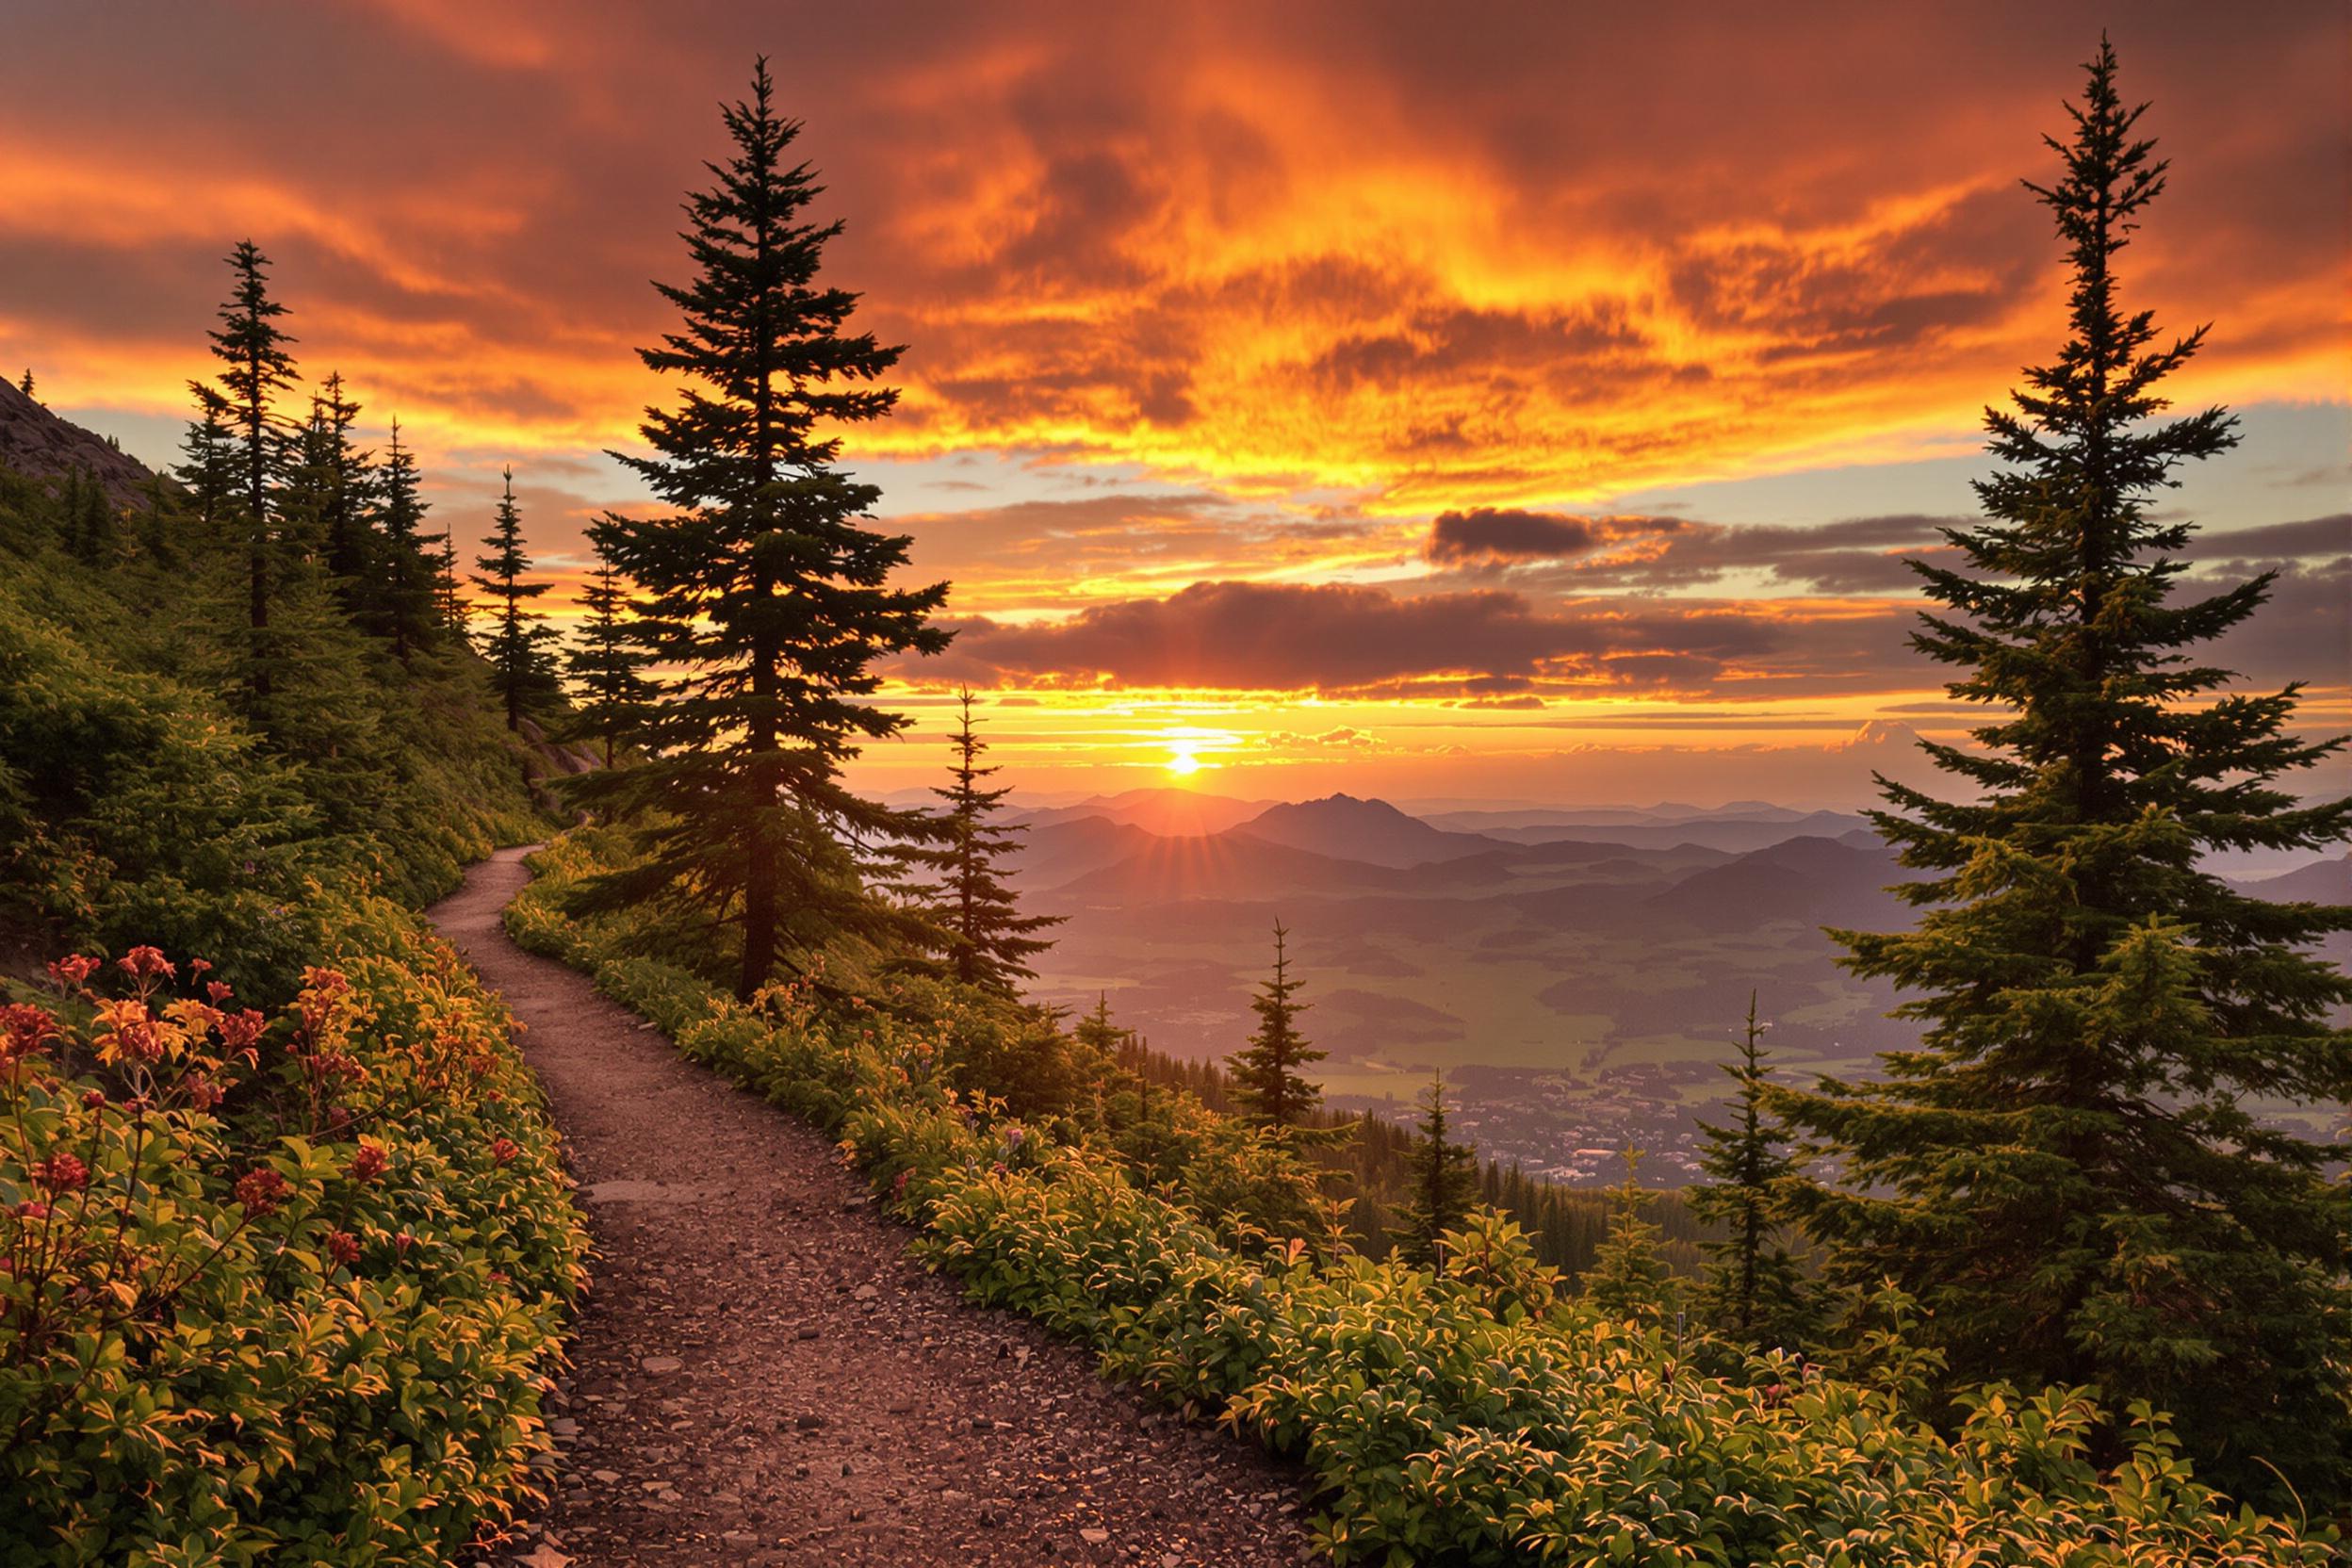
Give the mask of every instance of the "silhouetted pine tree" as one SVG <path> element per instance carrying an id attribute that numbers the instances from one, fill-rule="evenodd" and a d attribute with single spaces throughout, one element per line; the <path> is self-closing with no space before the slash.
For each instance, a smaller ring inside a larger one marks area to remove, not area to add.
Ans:
<path id="1" fill-rule="evenodd" d="M 1422 1096 L 1418 1133 L 1405 1153 L 1409 1184 L 1396 1206 L 1392 1232 L 1399 1254 L 1416 1266 L 1434 1267 L 1444 1264 L 1443 1234 L 1460 1229 L 1479 1194 L 1479 1176 L 1473 1148 L 1449 1136 L 1449 1115 L 1443 1074 L 1439 1071 Z M 1498 1176 L 1494 1182 L 1494 1201 L 1499 1203 L 1501 1189 Z"/>
<path id="2" fill-rule="evenodd" d="M 660 290 L 683 315 L 681 329 L 641 355 L 650 368 L 693 379 L 675 410 L 652 412 L 641 431 L 656 455 L 622 458 L 677 512 L 657 519 L 608 518 L 613 563 L 637 585 L 649 650 L 685 671 L 658 709 L 644 760 L 582 779 L 581 798 L 641 819 L 647 857 L 639 869 L 592 886 L 584 903 L 665 898 L 710 909 L 742 930 L 737 992 L 747 998 L 770 979 L 781 956 L 849 930 L 901 941 L 911 919 L 867 890 L 865 854 L 885 843 L 926 840 L 936 829 L 922 813 L 890 809 L 847 790 L 840 772 L 865 742 L 900 733 L 906 719 L 865 701 L 881 684 L 874 665 L 895 652 L 942 650 L 950 634 L 929 623 L 946 588 L 891 589 L 909 540 L 861 526 L 879 491 L 834 472 L 840 439 L 816 433 L 882 417 L 896 393 L 875 384 L 900 351 L 843 330 L 857 297 L 816 282 L 825 247 L 841 228 L 805 216 L 821 189 L 808 166 L 784 163 L 799 124 L 776 117 L 765 60 L 755 68 L 751 99 L 723 112 L 735 150 L 688 204 L 694 283 Z"/>
<path id="3" fill-rule="evenodd" d="M 1756 997 L 1753 991 L 1737 1061 L 1722 1068 L 1737 1086 L 1732 1103 L 1735 1120 L 1727 1127 L 1701 1120 L 1703 1149 L 1699 1164 L 1710 1180 L 1693 1186 L 1686 1201 L 1699 1218 L 1723 1227 L 1724 1237 L 1702 1243 L 1709 1260 L 1699 1305 L 1718 1330 L 1744 1343 L 1789 1349 L 1805 1343 L 1813 1325 L 1808 1288 L 1802 1269 L 1780 1241 L 1786 1187 L 1797 1169 L 1781 1144 L 1782 1132 L 1761 1107 L 1767 1078 Z"/>
<path id="4" fill-rule="evenodd" d="M 386 559 L 378 579 L 368 586 L 368 622 L 392 644 L 394 654 L 406 665 L 417 650 L 431 643 L 443 618 L 436 607 L 434 566 L 427 552 L 436 544 L 447 544 L 447 535 L 424 535 L 421 525 L 430 505 L 421 499 L 415 452 L 402 445 L 398 418 L 390 423 L 389 444 L 377 488 L 376 525 Z"/>
<path id="5" fill-rule="evenodd" d="M 1890 1277 L 1927 1309 L 1924 1330 L 1949 1357 L 1952 1380 L 2096 1383 L 2113 1407 L 2142 1398 L 2175 1413 L 2190 1448 L 2233 1485 L 2261 1491 L 2274 1462 L 2303 1485 L 2350 1494 L 2345 1200 L 2324 1168 L 2343 1153 L 2256 1111 L 2253 1102 L 2339 1106 L 2352 1096 L 2352 1039 L 2328 1022 L 2352 984 L 2307 950 L 2321 934 L 2352 926 L 2352 908 L 2262 903 L 2201 868 L 2210 850 L 2317 848 L 2352 832 L 2352 801 L 2304 807 L 2277 782 L 2338 750 L 2292 731 L 2297 694 L 2219 695 L 2234 677 L 2184 652 L 2246 621 L 2266 598 L 2269 576 L 2194 602 L 2173 603 L 2192 528 L 2149 514 L 2178 467 L 2234 445 L 2233 420 L 2220 408 L 2163 421 L 2157 385 L 2200 347 L 2203 330 L 2160 349 L 2150 315 L 2120 307 L 2114 261 L 2166 177 L 2115 89 L 2114 53 L 2102 43 L 2054 186 L 2034 190 L 2054 214 L 2072 269 L 2071 339 L 1987 425 L 2002 471 L 1976 485 L 1990 522 L 1946 532 L 1968 569 L 1918 566 L 1950 614 L 1927 616 L 1915 646 L 1967 672 L 1948 691 L 2003 711 L 1974 733 L 1983 749 L 1926 748 L 1967 790 L 1952 802 L 1883 780 L 1878 829 L 1925 878 L 1903 890 L 1923 912 L 1915 931 L 1839 934 L 1857 973 L 1888 977 L 1916 997 L 1898 1012 L 1926 1024 L 1920 1048 L 1886 1056 L 1886 1081 L 1772 1095 L 1772 1108 L 1844 1162 L 1847 1191 L 1813 1193 L 1805 1216 L 1850 1282 Z"/>
<path id="6" fill-rule="evenodd" d="M 270 590 L 277 518 L 275 501 L 285 461 L 286 433 L 272 405 L 276 396 L 296 384 L 295 363 L 286 347 L 295 340 L 277 324 L 286 308 L 269 297 L 266 257 L 250 239 L 240 242 L 228 259 L 234 274 L 232 296 L 218 311 L 222 324 L 210 332 L 213 354 L 226 367 L 218 374 L 220 397 L 236 443 L 237 489 L 244 544 L 248 635 L 238 664 L 249 708 L 257 710 L 268 703 L 282 652 L 270 633 Z"/>
<path id="7" fill-rule="evenodd" d="M 490 665 L 492 689 L 501 699 L 509 730 L 518 729 L 522 713 L 552 694 L 557 687 L 553 656 L 547 649 L 557 635 L 528 604 L 547 591 L 548 584 L 523 581 L 532 564 L 524 548 L 509 468 L 504 471 L 504 489 L 496 512 L 493 531 L 482 540 L 489 553 L 477 559 L 478 575 L 471 580 L 493 598 L 494 629 L 482 644 L 482 655 Z"/>
<path id="8" fill-rule="evenodd" d="M 580 597 L 587 615 L 577 644 L 565 656 L 565 668 L 574 684 L 583 732 L 600 738 L 606 767 L 613 766 L 616 743 L 642 725 L 647 705 L 659 694 L 659 687 L 641 674 L 648 662 L 629 621 L 629 593 L 612 562 L 600 530 L 592 530 L 599 564 Z"/>
<path id="9" fill-rule="evenodd" d="M 366 596 L 369 561 L 369 514 L 372 487 L 370 454 L 355 448 L 351 433 L 361 408 L 347 397 L 339 372 L 331 372 L 312 400 L 311 413 L 297 441 L 298 465 L 287 480 L 285 512 L 289 522 L 307 535 L 301 542 L 321 564 L 335 598 L 348 612 Z"/>
<path id="10" fill-rule="evenodd" d="M 947 965 L 960 982 L 1010 995 L 1017 982 L 1035 974 L 1026 960 L 1053 945 L 1036 934 L 1062 923 L 1059 916 L 1023 915 L 1000 862 L 1024 828 L 993 821 L 1010 789 L 983 785 L 999 769 L 978 760 L 987 748 L 972 724 L 971 692 L 959 692 L 959 725 L 952 738 L 951 785 L 932 792 L 947 804 L 941 818 L 942 839 L 936 848 L 915 851 L 919 862 L 938 872 L 939 881 L 922 890 L 929 917 L 947 937 Z"/>
<path id="11" fill-rule="evenodd" d="M 1298 1031 L 1296 1019 L 1307 1006 L 1294 1000 L 1301 985 L 1289 976 L 1285 928 L 1278 922 L 1274 927 L 1275 958 L 1272 975 L 1261 985 L 1250 1004 L 1261 1022 L 1244 1049 L 1227 1059 L 1228 1091 L 1243 1114 L 1262 1125 L 1282 1133 L 1293 1133 L 1320 1103 L 1320 1089 L 1303 1076 L 1301 1069 L 1327 1056 L 1327 1052 L 1313 1048 Z"/>
<path id="12" fill-rule="evenodd" d="M 190 423 L 181 444 L 183 460 L 172 471 L 187 492 L 206 548 L 215 544 L 221 525 L 236 498 L 237 451 L 229 428 L 233 411 L 221 392 L 207 384 L 192 381 L 188 384 L 198 406 L 198 417 Z"/>
<path id="13" fill-rule="evenodd" d="M 35 393 L 35 379 L 33 371 L 28 368 L 24 370 L 19 388 L 26 398 L 37 400 Z"/>

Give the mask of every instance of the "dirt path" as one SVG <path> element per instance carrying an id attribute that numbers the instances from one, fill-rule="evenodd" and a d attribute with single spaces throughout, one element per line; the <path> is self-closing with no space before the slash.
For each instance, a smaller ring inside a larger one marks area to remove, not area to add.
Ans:
<path id="1" fill-rule="evenodd" d="M 906 1231 L 877 1212 L 820 1134 L 682 1058 L 654 1031 L 564 966 L 523 952 L 504 935 L 498 912 L 528 879 L 520 851 L 504 851 L 469 872 L 464 888 L 428 914 L 526 1025 L 525 1054 L 547 1085 L 598 1249 L 595 1282 L 579 1327 L 557 1499 L 529 1563 L 610 1568 L 631 1564 L 941 1564 L 1136 1563 L 1148 1568 L 1290 1563 L 1306 1552 L 1297 1474 L 1238 1441 L 1184 1424 L 1100 1381 L 1088 1356 L 1014 1316 L 965 1305 L 956 1285 L 906 1261 Z"/>

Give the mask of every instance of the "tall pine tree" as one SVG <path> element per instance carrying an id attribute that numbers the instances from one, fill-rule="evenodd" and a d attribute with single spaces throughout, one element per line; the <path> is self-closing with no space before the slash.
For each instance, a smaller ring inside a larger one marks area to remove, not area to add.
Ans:
<path id="1" fill-rule="evenodd" d="M 959 727 L 952 737 L 951 786 L 933 790 L 948 808 L 940 818 L 944 837 L 936 848 L 917 852 L 921 862 L 938 872 L 939 882 L 923 890 L 930 919 L 946 935 L 948 966 L 960 982 L 1011 995 L 1017 981 L 1034 976 L 1027 960 L 1053 944 L 1037 934 L 1061 923 L 1061 916 L 1023 915 L 1001 862 L 1023 828 L 993 821 L 1010 789 L 985 784 L 999 769 L 979 760 L 987 748 L 972 724 L 971 692 L 959 692 Z"/>
<path id="2" fill-rule="evenodd" d="M 883 417 L 897 395 L 877 384 L 900 351 L 845 328 L 857 296 L 817 282 L 825 246 L 841 229 L 807 216 L 821 189 L 808 165 L 785 162 L 799 123 L 776 117 L 765 59 L 756 64 L 751 98 L 723 110 L 735 150 L 688 206 L 693 283 L 660 289 L 682 315 L 680 329 L 640 355 L 653 370 L 691 378 L 675 409 L 651 411 L 642 432 L 655 455 L 622 457 L 675 512 L 654 519 L 608 518 L 613 563 L 637 585 L 650 651 L 683 671 L 656 712 L 644 760 L 582 780 L 582 799 L 640 818 L 647 856 L 642 866 L 588 890 L 586 902 L 666 898 L 709 909 L 742 932 L 736 990 L 746 999 L 771 979 L 780 959 L 847 931 L 903 940 L 908 918 L 866 888 L 872 857 L 890 843 L 927 840 L 936 830 L 921 813 L 891 809 L 848 790 L 841 771 L 866 742 L 899 734 L 907 720 L 866 700 L 881 686 L 876 662 L 900 652 L 942 650 L 950 634 L 930 623 L 947 587 L 891 588 L 910 541 L 863 525 L 879 491 L 837 473 L 841 428 Z"/>
<path id="3" fill-rule="evenodd" d="M 1320 1088 L 1303 1076 L 1303 1068 L 1326 1057 L 1327 1052 L 1313 1048 L 1298 1029 L 1298 1017 L 1307 1006 L 1295 999 L 1301 984 L 1290 976 L 1286 946 L 1287 931 L 1278 921 L 1274 928 L 1275 956 L 1272 975 L 1261 985 L 1250 1004 L 1260 1022 L 1245 1048 L 1227 1059 L 1231 1096 L 1243 1113 L 1257 1123 L 1281 1134 L 1295 1133 L 1321 1103 Z"/>
<path id="4" fill-rule="evenodd" d="M 529 605 L 547 591 L 549 584 L 522 580 L 532 565 L 524 547 L 509 467 L 504 474 L 504 489 L 496 512 L 493 531 L 482 540 L 488 552 L 476 561 L 480 574 L 471 580 L 493 599 L 494 629 L 482 646 L 490 668 L 492 691 L 501 699 L 509 730 L 518 730 L 523 713 L 556 693 L 553 654 L 547 648 L 557 635 Z"/>
<path id="5" fill-rule="evenodd" d="M 402 444 L 399 419 L 391 420 L 389 441 L 377 489 L 375 525 L 387 559 L 379 580 L 369 585 L 370 623 L 391 643 L 395 656 L 406 665 L 417 650 L 431 643 L 442 620 L 435 604 L 434 564 L 427 552 L 446 537 L 423 533 L 423 518 L 430 505 L 421 498 L 418 471 L 414 451 Z"/>
<path id="6" fill-rule="evenodd" d="M 1976 485 L 1988 522 L 1946 532 L 1965 568 L 1917 567 L 1948 612 L 1928 615 L 1914 645 L 1964 673 L 1948 691 L 1996 710 L 1970 748 L 1927 747 L 1965 789 L 1952 800 L 1886 782 L 1878 829 L 1922 877 L 1903 890 L 1923 912 L 1911 932 L 1838 935 L 1857 973 L 1891 978 L 1913 997 L 1899 1012 L 1925 1024 L 1920 1048 L 1886 1056 L 1884 1081 L 1772 1095 L 1775 1110 L 1843 1162 L 1846 1190 L 1814 1192 L 1806 1218 L 1852 1282 L 1889 1277 L 1919 1300 L 1955 1383 L 1996 1378 L 2095 1384 L 2115 1408 L 2141 1398 L 2175 1413 L 2190 1448 L 2231 1484 L 2261 1490 L 2274 1462 L 2302 1484 L 2350 1494 L 2345 1200 L 2325 1168 L 2340 1152 L 2258 1111 L 2258 1102 L 2337 1106 L 2352 1096 L 2352 1039 L 2328 1022 L 2352 984 L 2307 950 L 2321 934 L 2352 926 L 2352 908 L 2267 903 L 2243 895 L 2203 866 L 2212 850 L 2318 848 L 2352 832 L 2352 801 L 2302 805 L 2280 782 L 2338 750 L 2293 731 L 2297 691 L 2225 695 L 2234 677 L 2188 652 L 2254 615 L 2271 579 L 2177 603 L 2192 527 L 2150 511 L 2180 467 L 2234 446 L 2233 419 L 2218 408 L 2169 419 L 2157 387 L 2200 348 L 2203 329 L 2162 347 L 2150 315 L 2121 306 L 2115 261 L 2166 180 L 2101 43 L 2054 184 L 2032 188 L 2055 217 L 2072 277 L 2069 340 L 1987 424 L 2001 471 Z"/>
<path id="7" fill-rule="evenodd" d="M 191 381 L 187 384 L 197 404 L 198 417 L 191 421 L 182 442 L 183 461 L 172 469 L 187 493 L 193 514 L 202 533 L 201 547 L 208 550 L 222 542 L 216 536 L 236 498 L 237 475 L 237 451 L 231 429 L 233 412 L 223 393 L 206 383 Z"/>
<path id="8" fill-rule="evenodd" d="M 1736 1086 L 1729 1126 L 1700 1121 L 1703 1146 L 1699 1164 L 1708 1179 L 1691 1188 L 1687 1200 L 1696 1217 L 1723 1229 L 1723 1236 L 1702 1243 L 1709 1260 L 1700 1304 L 1719 1331 L 1745 1344 L 1790 1349 L 1804 1343 L 1813 1324 L 1807 1284 L 1802 1269 L 1781 1240 L 1786 1188 L 1796 1173 L 1796 1164 L 1781 1145 L 1782 1133 L 1763 1106 L 1768 1077 L 1756 994 L 1752 993 L 1737 1060 L 1723 1067 Z"/>
<path id="9" fill-rule="evenodd" d="M 629 590 L 610 557 L 601 531 L 591 531 L 599 564 L 580 597 L 587 615 L 575 646 L 565 655 L 565 668 L 573 682 L 583 732 L 600 739 L 606 768 L 613 766 L 617 743 L 642 725 L 647 706 L 657 695 L 660 688 L 642 674 L 647 662 L 629 622 Z"/>
<path id="10" fill-rule="evenodd" d="M 1438 1071 L 1422 1096 L 1418 1133 L 1405 1153 L 1407 1188 L 1396 1207 L 1392 1231 L 1400 1255 L 1417 1266 L 1432 1267 L 1444 1265 L 1444 1234 L 1462 1228 L 1479 1194 L 1479 1179 L 1474 1149 L 1451 1135 L 1449 1108 L 1443 1073 Z"/>
<path id="11" fill-rule="evenodd" d="M 286 308 L 269 296 L 268 259 L 251 239 L 241 241 L 227 260 L 235 275 L 231 299 L 219 309 L 221 325 L 211 331 L 212 351 L 225 366 L 218 377 L 220 406 L 233 433 L 237 489 L 245 566 L 246 645 L 238 663 L 249 708 L 256 712 L 268 706 L 281 653 L 270 632 L 271 581 L 276 542 L 276 499 L 285 465 L 288 434 L 274 406 L 277 397 L 296 384 L 295 365 L 287 347 L 295 340 L 278 324 Z"/>

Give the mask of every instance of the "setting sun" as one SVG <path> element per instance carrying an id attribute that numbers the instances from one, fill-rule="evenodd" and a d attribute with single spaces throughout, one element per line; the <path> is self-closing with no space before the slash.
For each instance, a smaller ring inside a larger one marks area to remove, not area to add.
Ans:
<path id="1" fill-rule="evenodd" d="M 1171 756 L 1165 765 L 1168 772 L 1179 778 L 1188 778 L 1198 774 L 1204 765 L 1194 753 L 1180 751 Z"/>

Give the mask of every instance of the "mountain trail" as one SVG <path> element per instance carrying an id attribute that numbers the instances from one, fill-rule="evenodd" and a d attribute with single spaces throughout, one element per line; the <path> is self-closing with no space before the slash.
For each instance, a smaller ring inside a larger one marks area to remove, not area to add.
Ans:
<path id="1" fill-rule="evenodd" d="M 904 1256 L 909 1233 L 880 1211 L 819 1132 L 681 1057 L 663 1037 L 568 968 L 519 949 L 504 933 L 499 912 L 529 878 L 520 849 L 483 861 L 428 916 L 525 1024 L 524 1054 L 546 1086 L 596 1246 L 595 1280 L 577 1326 L 572 1378 L 550 1413 L 563 1451 L 554 1500 L 518 1560 L 533 1568 L 700 1565 L 1139 1564 L 1144 1568 L 1288 1563 L 1309 1554 L 1298 1473 L 1242 1442 L 1182 1421 L 1100 1380 L 1090 1356 L 1017 1316 L 968 1305 L 954 1281 L 929 1275 Z"/>

